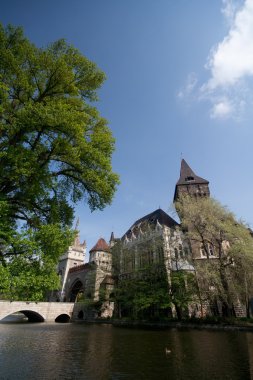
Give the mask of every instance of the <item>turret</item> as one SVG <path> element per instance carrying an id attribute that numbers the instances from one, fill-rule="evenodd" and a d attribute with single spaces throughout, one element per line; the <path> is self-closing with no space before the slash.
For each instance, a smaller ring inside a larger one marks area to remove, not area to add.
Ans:
<path id="1" fill-rule="evenodd" d="M 78 220 L 75 228 L 76 234 L 75 239 L 73 243 L 68 249 L 66 253 L 62 255 L 59 259 L 58 268 L 58 272 L 61 277 L 61 291 L 60 300 L 63 300 L 65 295 L 65 290 L 66 282 L 69 270 L 70 269 L 74 267 L 79 266 L 83 264 L 85 260 L 86 250 L 86 242 L 80 243 L 80 232 L 76 229 L 78 228 L 79 220 Z"/>
<path id="2" fill-rule="evenodd" d="M 112 263 L 112 258 L 109 245 L 106 242 L 103 238 L 100 238 L 95 245 L 90 251 L 90 256 L 89 263 L 93 262 L 104 271 L 111 271 Z"/>

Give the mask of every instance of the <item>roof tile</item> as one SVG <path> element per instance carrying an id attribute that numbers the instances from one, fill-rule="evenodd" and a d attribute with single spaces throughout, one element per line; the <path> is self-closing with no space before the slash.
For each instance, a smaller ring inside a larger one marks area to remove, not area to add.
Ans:
<path id="1" fill-rule="evenodd" d="M 109 246 L 103 238 L 100 238 L 97 242 L 95 246 L 89 251 L 90 253 L 96 251 L 101 251 L 110 252 L 110 248 Z"/>

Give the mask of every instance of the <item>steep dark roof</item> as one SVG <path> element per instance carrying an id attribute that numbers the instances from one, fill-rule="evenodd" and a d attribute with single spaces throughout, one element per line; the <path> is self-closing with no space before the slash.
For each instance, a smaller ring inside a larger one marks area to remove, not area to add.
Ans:
<path id="1" fill-rule="evenodd" d="M 138 233 L 137 230 L 141 227 L 146 224 L 151 224 L 155 225 L 158 221 L 160 225 L 170 227 L 170 228 L 174 227 L 178 225 L 179 224 L 166 213 L 161 209 L 159 208 L 151 213 L 137 220 L 123 236 L 130 236 L 132 232 L 134 233 Z"/>
<path id="2" fill-rule="evenodd" d="M 110 248 L 106 242 L 103 238 L 100 238 L 97 242 L 95 246 L 89 251 L 90 253 L 96 251 L 101 251 L 110 252 Z"/>
<path id="3" fill-rule="evenodd" d="M 184 159 L 182 159 L 181 164 L 180 177 L 176 185 L 183 185 L 191 183 L 198 184 L 209 184 L 209 181 L 206 180 L 196 175 L 194 172 L 186 162 Z"/>
<path id="4" fill-rule="evenodd" d="M 111 242 L 115 240 L 114 233 L 115 232 L 111 232 L 110 241 Z"/>
<path id="5" fill-rule="evenodd" d="M 206 183 L 204 184 L 209 184 L 209 182 L 205 179 L 198 176 L 197 176 L 184 159 L 183 158 L 181 162 L 180 177 L 178 181 L 177 180 L 177 185 L 185 185 L 191 183 L 199 184 Z"/>

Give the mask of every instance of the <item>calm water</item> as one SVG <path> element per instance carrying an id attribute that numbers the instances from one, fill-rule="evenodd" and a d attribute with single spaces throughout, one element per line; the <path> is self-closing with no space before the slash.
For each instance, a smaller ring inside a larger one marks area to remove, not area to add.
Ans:
<path id="1" fill-rule="evenodd" d="M 242 380 L 253 379 L 253 334 L 240 332 L 187 331 L 169 330 L 155 331 L 115 328 L 109 325 L 58 324 L 1 323 L 0 328 L 0 379 L 60 379 L 115 380 L 184 379 L 188 380 L 219 379 L 235 379 Z M 165 353 L 165 347 L 171 350 L 170 354 Z"/>

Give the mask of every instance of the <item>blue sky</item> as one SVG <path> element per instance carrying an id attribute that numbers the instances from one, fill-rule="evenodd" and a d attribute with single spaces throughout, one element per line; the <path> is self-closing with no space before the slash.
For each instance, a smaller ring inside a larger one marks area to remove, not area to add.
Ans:
<path id="1" fill-rule="evenodd" d="M 75 213 L 79 217 L 81 238 L 87 241 L 88 251 L 101 236 L 108 240 L 112 231 L 121 237 L 134 221 L 160 207 L 166 212 L 170 212 L 175 186 L 179 176 L 181 156 L 183 157 L 198 175 L 209 180 L 212 195 L 253 227 L 252 195 L 253 191 L 252 159 L 253 133 L 253 0 L 200 0 L 106 0 L 57 0 L 53 1 L 13 0 L 2 0 L 0 19 L 4 26 L 8 23 L 23 26 L 26 36 L 38 46 L 44 46 L 60 38 L 64 38 L 97 64 L 107 74 L 107 80 L 99 93 L 100 99 L 97 106 L 103 116 L 108 119 L 110 127 L 116 139 L 116 150 L 113 157 L 113 169 L 121 176 L 121 182 L 112 204 L 103 211 L 90 212 L 86 205 L 79 204 Z"/>

